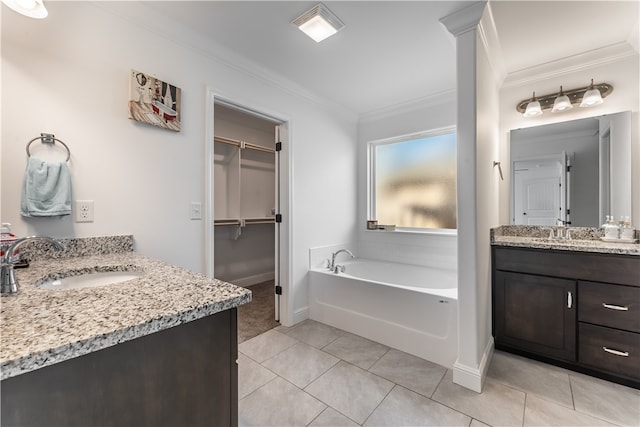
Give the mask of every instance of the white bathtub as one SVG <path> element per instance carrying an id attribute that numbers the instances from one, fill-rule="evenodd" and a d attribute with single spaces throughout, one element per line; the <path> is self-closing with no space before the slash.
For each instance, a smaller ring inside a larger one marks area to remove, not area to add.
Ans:
<path id="1" fill-rule="evenodd" d="M 441 269 L 363 259 L 357 259 L 339 264 L 347 267 L 344 273 L 335 274 L 326 269 L 312 268 L 310 272 L 310 318 L 367 338 L 444 366 L 451 368 L 457 357 L 457 274 L 455 270 Z"/>

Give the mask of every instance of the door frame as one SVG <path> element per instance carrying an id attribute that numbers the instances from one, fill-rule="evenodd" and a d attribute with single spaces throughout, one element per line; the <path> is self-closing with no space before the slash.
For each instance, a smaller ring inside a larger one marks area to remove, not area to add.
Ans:
<path id="1" fill-rule="evenodd" d="M 290 119 L 279 113 L 272 112 L 265 108 L 252 106 L 221 95 L 215 88 L 207 86 L 205 96 L 206 101 L 205 110 L 204 173 L 204 204 L 202 210 L 204 222 L 204 246 L 203 255 L 206 275 L 211 278 L 215 278 L 214 263 L 215 246 L 214 201 L 213 193 L 214 183 L 214 124 L 215 104 L 219 103 L 271 121 L 286 130 L 281 134 L 282 149 L 280 153 L 279 186 L 277 190 L 280 204 L 278 213 L 282 214 L 282 221 L 276 229 L 278 234 L 276 237 L 279 242 L 279 251 L 275 251 L 276 280 L 280 279 L 282 290 L 279 300 L 276 294 L 276 311 L 275 316 L 279 316 L 279 320 L 282 325 L 289 326 L 293 324 L 293 293 L 290 285 L 291 271 L 291 235 L 291 199 L 292 191 L 290 178 L 292 174 L 291 137 L 292 132 Z"/>

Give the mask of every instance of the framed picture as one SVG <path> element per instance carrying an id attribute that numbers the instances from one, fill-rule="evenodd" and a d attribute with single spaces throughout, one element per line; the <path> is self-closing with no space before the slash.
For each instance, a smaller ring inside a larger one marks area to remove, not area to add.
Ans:
<path id="1" fill-rule="evenodd" d="M 181 89 L 175 86 L 160 80 L 153 76 L 132 69 L 130 76 L 129 118 L 141 122 L 175 131 L 180 131 L 181 123 Z"/>

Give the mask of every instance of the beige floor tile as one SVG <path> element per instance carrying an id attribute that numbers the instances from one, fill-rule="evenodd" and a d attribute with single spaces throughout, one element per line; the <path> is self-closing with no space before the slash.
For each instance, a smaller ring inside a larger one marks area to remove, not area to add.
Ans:
<path id="1" fill-rule="evenodd" d="M 391 349 L 368 370 L 375 374 L 427 397 L 431 397 L 433 393 L 448 369 L 439 365 L 394 349 Z"/>
<path id="2" fill-rule="evenodd" d="M 360 424 L 371 414 L 393 387 L 393 383 L 348 363 L 341 361 L 307 387 L 305 391 Z"/>
<path id="3" fill-rule="evenodd" d="M 475 392 L 453 383 L 453 372 L 449 370 L 437 388 L 433 396 L 434 400 L 476 419 L 495 427 L 502 426 L 522 426 L 525 398 L 525 393 L 496 382 L 492 380 L 486 380 L 481 394 Z"/>
<path id="4" fill-rule="evenodd" d="M 268 359 L 269 359 L 297 343 L 298 341 L 284 334 L 271 330 L 238 345 L 239 352 L 244 354 L 257 362 L 261 363 Z"/>
<path id="5" fill-rule="evenodd" d="M 382 402 L 365 422 L 363 426 L 469 426 L 471 418 L 463 414 L 425 397 L 399 386 L 395 386 Z"/>
<path id="6" fill-rule="evenodd" d="M 322 349 L 324 351 L 355 365 L 363 369 L 368 369 L 384 355 L 390 348 L 383 345 L 356 335 L 347 333 Z"/>
<path id="7" fill-rule="evenodd" d="M 332 408 L 328 406 L 308 427 L 358 427 L 359 425 L 345 416 L 341 414 Z"/>
<path id="8" fill-rule="evenodd" d="M 238 398 L 241 399 L 265 384 L 274 379 L 277 375 L 254 361 L 243 354 L 239 354 L 238 360 L 239 364 L 238 369 Z"/>
<path id="9" fill-rule="evenodd" d="M 574 400 L 575 410 L 603 419 L 622 426 L 640 426 L 640 390 L 634 389 L 596 378 L 576 373 L 571 373 L 570 377 Z"/>
<path id="10" fill-rule="evenodd" d="M 283 379 L 278 377 L 239 401 L 239 426 L 254 426 L 258 427 L 275 426 L 281 427 L 290 426 L 306 426 L 313 420 L 326 408 L 324 404 Z"/>
<path id="11" fill-rule="evenodd" d="M 573 402 L 568 371 L 547 364 L 504 352 L 496 351 L 493 356 L 487 377 L 530 394 L 535 395 L 573 409 Z"/>
<path id="12" fill-rule="evenodd" d="M 345 332 L 339 329 L 311 320 L 307 320 L 285 332 L 289 335 L 296 339 L 319 349 L 329 344 L 342 336 Z"/>
<path id="13" fill-rule="evenodd" d="M 614 426 L 602 420 L 566 407 L 532 395 L 527 395 L 525 408 L 524 427 L 551 426 L 563 427 L 574 426 L 595 427 Z"/>
<path id="14" fill-rule="evenodd" d="M 263 366 L 271 370 L 302 389 L 337 363 L 339 359 L 305 343 L 298 343 L 268 360 L 263 362 Z"/>
<path id="15" fill-rule="evenodd" d="M 474 419 L 473 418 L 470 424 L 470 427 L 490 427 L 489 425 L 481 422 L 481 421 Z"/>

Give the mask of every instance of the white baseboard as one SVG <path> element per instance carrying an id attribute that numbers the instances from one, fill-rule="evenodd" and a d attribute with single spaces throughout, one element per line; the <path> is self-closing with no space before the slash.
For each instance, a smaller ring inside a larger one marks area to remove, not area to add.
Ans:
<path id="1" fill-rule="evenodd" d="M 231 280 L 229 282 L 238 286 L 247 287 L 270 280 L 274 280 L 275 276 L 274 272 L 272 271 L 270 272 L 262 273 L 254 275 Z"/>
<path id="2" fill-rule="evenodd" d="M 309 317 L 309 308 L 310 307 L 306 306 L 304 307 L 299 309 L 294 312 L 293 321 L 294 325 L 308 319 Z"/>
<path id="3" fill-rule="evenodd" d="M 482 393 L 482 388 L 486 377 L 487 371 L 491 361 L 494 349 L 494 344 L 493 337 L 491 337 L 487 344 L 478 368 L 473 368 L 460 363 L 456 361 L 453 368 L 453 382 L 478 393 Z"/>

